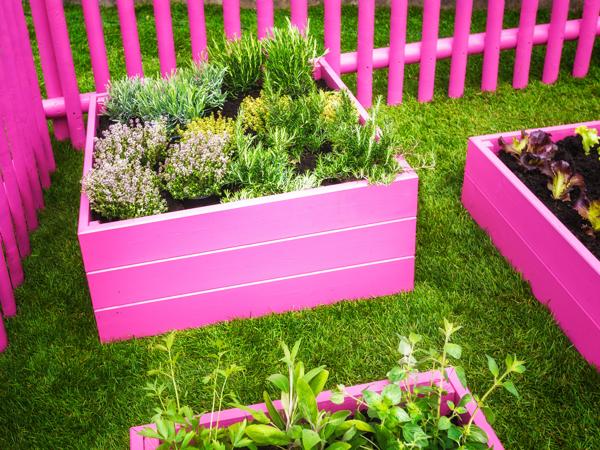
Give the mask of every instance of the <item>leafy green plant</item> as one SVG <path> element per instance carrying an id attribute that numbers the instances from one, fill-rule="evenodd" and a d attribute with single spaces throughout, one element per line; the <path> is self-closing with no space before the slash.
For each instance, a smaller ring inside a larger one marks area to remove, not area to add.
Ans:
<path id="1" fill-rule="evenodd" d="M 521 166 L 527 170 L 532 170 L 537 169 L 549 163 L 557 152 L 558 148 L 551 140 L 551 135 L 541 130 L 537 130 L 528 134 L 524 131 L 521 132 L 521 139 L 514 138 L 511 144 L 506 143 L 502 137 L 498 139 L 501 150 L 515 157 L 519 162 Z"/>
<path id="2" fill-rule="evenodd" d="M 589 200 L 586 195 L 582 195 L 577 201 L 575 205 L 575 210 L 579 213 L 581 217 L 588 221 L 588 225 L 584 228 L 588 235 L 594 236 L 598 233 L 600 233 L 600 200 Z"/>
<path id="3" fill-rule="evenodd" d="M 223 83 L 230 97 L 237 98 L 258 87 L 262 72 L 262 67 L 266 57 L 261 41 L 252 33 L 244 33 L 241 38 L 233 40 L 223 40 L 219 42 L 215 42 L 209 52 L 210 61 L 217 66 L 223 68 L 225 72 Z"/>
<path id="4" fill-rule="evenodd" d="M 557 161 L 553 161 L 545 168 L 541 171 L 550 177 L 550 180 L 547 185 L 552 194 L 552 198 L 556 200 L 569 201 L 571 200 L 570 193 L 576 187 L 583 191 L 585 187 L 583 176 L 574 172 L 568 162 L 561 160 Z"/>
<path id="5" fill-rule="evenodd" d="M 313 60 L 318 56 L 316 40 L 311 36 L 307 27 L 304 35 L 288 20 L 286 27 L 274 28 L 269 38 L 264 41 L 267 57 L 264 63 L 264 89 L 273 94 L 285 94 L 294 98 L 306 94 L 315 88 L 313 77 Z"/>
<path id="6" fill-rule="evenodd" d="M 597 129 L 593 128 L 589 128 L 584 125 L 575 128 L 575 133 L 582 137 L 582 144 L 585 154 L 589 155 L 592 148 L 596 146 L 600 143 L 600 138 L 599 138 Z"/>

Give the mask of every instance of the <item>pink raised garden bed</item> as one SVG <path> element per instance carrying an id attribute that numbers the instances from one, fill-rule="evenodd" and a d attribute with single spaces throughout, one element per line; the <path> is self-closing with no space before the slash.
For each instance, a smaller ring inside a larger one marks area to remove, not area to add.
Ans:
<path id="1" fill-rule="evenodd" d="M 559 325 L 581 354 L 592 364 L 600 369 L 600 262 L 545 206 L 496 156 L 499 150 L 498 137 L 510 138 L 520 136 L 520 131 L 475 137 L 469 140 L 462 197 L 463 204 L 478 224 L 485 229 L 502 254 L 529 281 L 535 297 L 549 308 Z M 573 134 L 576 127 L 583 124 L 575 124 L 546 128 L 555 142 Z M 600 122 L 589 122 L 582 125 L 600 129 Z"/>
<path id="2" fill-rule="evenodd" d="M 386 380 L 354 386 L 346 389 L 348 395 L 343 404 L 339 405 L 330 402 L 331 392 L 327 391 L 321 393 L 317 398 L 318 407 L 333 412 L 341 410 L 355 410 L 357 406 L 356 400 L 348 397 L 361 398 L 365 389 L 380 393 L 389 382 Z M 481 411 L 476 409 L 475 401 L 471 401 L 467 405 L 468 414 L 462 417 L 463 421 L 468 421 L 475 411 L 473 423 L 485 431 L 488 437 L 488 447 L 497 450 L 504 449 L 499 439 Z M 459 380 L 453 368 L 447 369 L 448 377 L 448 382 L 444 382 L 444 387 L 446 394 L 443 399 L 443 406 L 449 400 L 457 404 L 463 396 L 470 393 L 467 387 L 463 386 Z M 139 432 L 144 428 L 153 426 L 145 425 L 130 428 L 130 450 L 155 450 L 161 443 L 156 439 L 140 436 Z M 230 409 L 220 413 L 219 425 L 225 427 L 245 419 L 252 420 L 251 414 L 239 409 Z M 407 387 L 411 389 L 417 386 L 429 385 L 433 379 L 438 384 L 440 377 L 440 373 L 436 371 L 420 373 L 410 380 Z M 207 427 L 211 422 L 210 414 L 206 414 L 201 419 L 200 424 Z M 252 405 L 251 408 L 267 412 L 267 407 L 263 404 Z M 275 401 L 274 406 L 279 409 L 280 405 L 279 401 Z"/>
<path id="3" fill-rule="evenodd" d="M 405 170 L 390 185 L 370 185 L 364 180 L 306 190 L 108 223 L 92 221 L 87 196 L 81 196 L 78 236 L 101 342 L 158 334 L 170 330 L 202 326 L 222 321 L 313 307 L 342 300 L 383 296 L 413 289 L 418 179 L 406 162 L 402 161 Z M 94 139 L 102 97 L 91 99 L 84 162 L 84 175 L 92 166 Z M 346 88 L 324 61 L 317 64 L 316 77 L 322 77 L 338 90 Z M 359 106 L 363 120 L 367 113 Z"/>

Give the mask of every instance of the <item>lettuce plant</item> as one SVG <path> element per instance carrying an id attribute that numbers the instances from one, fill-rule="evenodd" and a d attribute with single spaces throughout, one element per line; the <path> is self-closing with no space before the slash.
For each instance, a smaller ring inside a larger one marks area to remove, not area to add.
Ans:
<path id="1" fill-rule="evenodd" d="M 519 162 L 521 166 L 528 170 L 532 170 L 540 167 L 552 160 L 558 148 L 551 140 L 551 135 L 541 130 L 537 130 L 528 134 L 522 130 L 520 139 L 514 138 L 510 144 L 506 142 L 501 136 L 498 141 L 500 146 L 503 151 L 515 157 Z"/>
<path id="2" fill-rule="evenodd" d="M 596 236 L 596 233 L 600 233 L 600 200 L 590 200 L 584 195 L 578 199 L 575 205 L 576 210 L 588 223 L 585 227 L 585 231 L 592 236 Z"/>
<path id="3" fill-rule="evenodd" d="M 547 188 L 551 191 L 553 199 L 558 200 L 567 201 L 571 201 L 570 192 L 576 187 L 583 191 L 585 185 L 583 176 L 573 171 L 568 162 L 561 160 L 558 161 L 553 161 L 544 168 L 543 167 L 542 172 L 550 177 L 550 181 L 548 181 Z"/>
<path id="4" fill-rule="evenodd" d="M 589 128 L 584 125 L 575 128 L 575 133 L 582 137 L 582 144 L 585 154 L 589 155 L 592 148 L 600 143 L 600 139 L 598 135 L 598 131 L 594 128 Z"/>

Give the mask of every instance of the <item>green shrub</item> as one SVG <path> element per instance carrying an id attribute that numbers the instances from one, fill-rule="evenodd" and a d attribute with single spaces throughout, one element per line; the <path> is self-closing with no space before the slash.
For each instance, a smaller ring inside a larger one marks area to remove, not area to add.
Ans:
<path id="1" fill-rule="evenodd" d="M 317 44 L 315 39 L 310 35 L 307 27 L 305 36 L 294 26 L 288 20 L 287 27 L 273 29 L 270 38 L 264 41 L 267 56 L 264 66 L 264 89 L 273 94 L 281 94 L 288 95 L 294 98 L 306 94 L 315 88 L 313 77 L 313 61 L 317 56 Z"/>
<path id="2" fill-rule="evenodd" d="M 213 134 L 221 134 L 226 133 L 229 137 L 233 136 L 234 128 L 235 125 L 232 119 L 224 117 L 220 114 L 212 115 L 195 119 L 188 123 L 186 128 L 180 131 L 182 141 L 192 138 L 199 133 L 202 133 L 206 135 Z"/>
<path id="3" fill-rule="evenodd" d="M 258 87 L 262 72 L 262 67 L 265 60 L 265 53 L 262 44 L 253 33 L 244 33 L 241 38 L 234 40 L 224 40 L 213 45 L 209 52 L 210 61 L 218 67 L 223 68 L 225 71 L 223 84 L 230 97 L 237 98 Z"/>

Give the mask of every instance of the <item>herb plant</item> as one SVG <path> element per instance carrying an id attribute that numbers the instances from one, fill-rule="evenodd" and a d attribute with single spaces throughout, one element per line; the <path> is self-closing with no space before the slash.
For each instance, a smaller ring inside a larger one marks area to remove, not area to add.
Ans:
<path id="1" fill-rule="evenodd" d="M 579 198 L 575 205 L 576 212 L 589 223 L 586 226 L 586 231 L 589 235 L 594 236 L 598 233 L 600 233 L 600 200 L 590 200 L 584 195 Z"/>
<path id="2" fill-rule="evenodd" d="M 512 144 L 507 144 L 500 136 L 499 143 L 503 151 L 516 157 L 522 167 L 528 170 L 534 170 L 550 162 L 558 149 L 551 139 L 551 135 L 541 130 L 537 130 L 528 134 L 522 130 L 521 139 L 514 138 Z"/>
<path id="3" fill-rule="evenodd" d="M 583 191 L 585 185 L 583 176 L 577 173 L 574 173 L 568 162 L 561 160 L 552 162 L 542 171 L 550 177 L 547 187 L 551 191 L 553 199 L 558 200 L 567 201 L 571 201 L 570 192 L 576 187 Z"/>
<path id="4" fill-rule="evenodd" d="M 584 125 L 575 128 L 575 133 L 580 136 L 581 135 L 583 148 L 586 155 L 589 155 L 592 148 L 600 143 L 600 139 L 598 135 L 598 131 L 594 128 L 589 128 Z"/>

